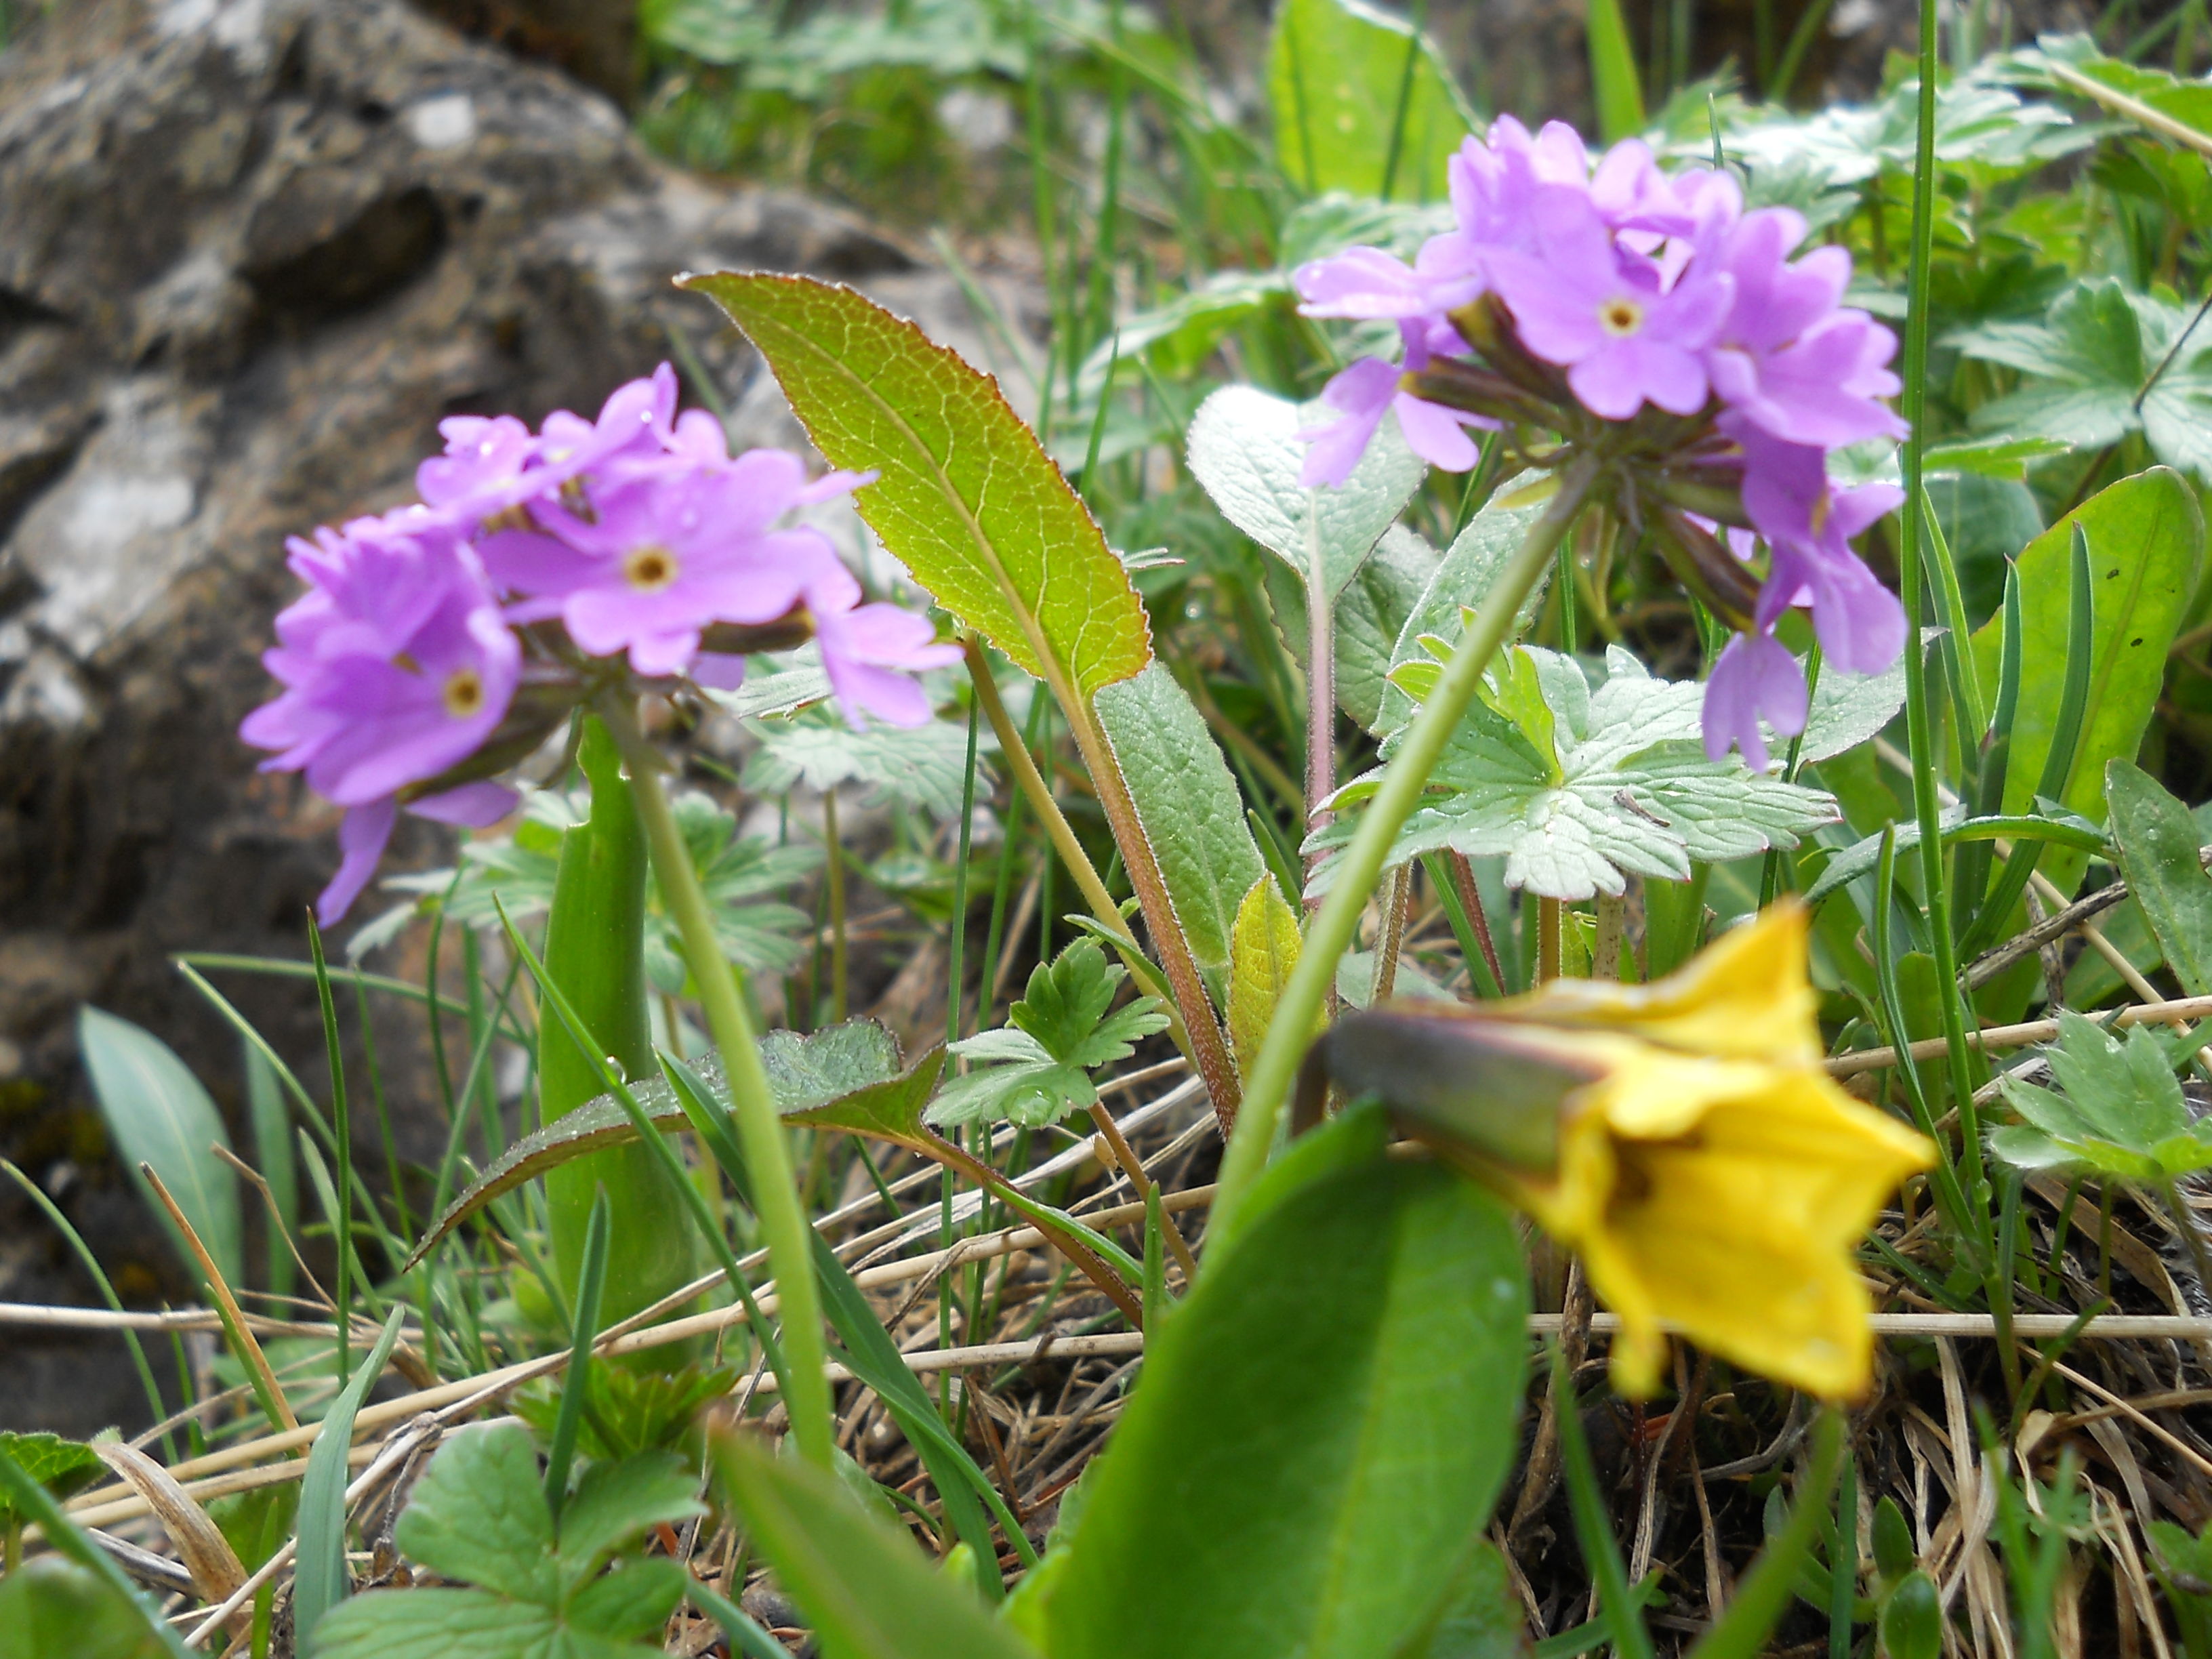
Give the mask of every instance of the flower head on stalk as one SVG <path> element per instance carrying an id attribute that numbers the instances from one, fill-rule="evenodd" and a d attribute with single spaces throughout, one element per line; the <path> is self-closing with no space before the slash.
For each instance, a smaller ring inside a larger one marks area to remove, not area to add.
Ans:
<path id="1" fill-rule="evenodd" d="M 1905 432 L 1883 400 L 1898 392 L 1891 331 L 1841 301 L 1851 265 L 1840 248 L 1796 252 L 1807 231 L 1802 216 L 1785 209 L 1744 210 L 1741 188 L 1727 173 L 1697 169 L 1669 178 L 1643 144 L 1631 140 L 1593 159 L 1572 131 L 1553 123 L 1535 134 L 1502 117 L 1485 139 L 1470 138 L 1450 164 L 1454 228 L 1430 240 L 1410 265 L 1376 249 L 1360 248 L 1301 267 L 1295 279 L 1308 316 L 1395 320 L 1406 346 L 1397 365 L 1369 358 L 1339 374 L 1323 394 L 1344 417 L 1308 430 L 1307 483 L 1341 484 L 1385 414 L 1395 410 L 1412 447 L 1435 465 L 1462 470 L 1474 455 L 1461 422 L 1500 427 L 1506 451 L 1530 465 L 1556 467 L 1579 453 L 1603 462 L 1599 499 L 1633 530 L 1645 530 L 1679 576 L 1742 637 L 1717 663 L 1706 726 L 1709 747 L 1741 746 L 1756 765 L 1765 758 L 1761 718 L 1790 736 L 1805 699 L 1801 672 L 1771 635 L 1782 611 L 1808 607 L 1829 661 L 1850 672 L 1879 672 L 1905 647 L 1902 611 L 1847 544 L 1897 502 L 1887 488 L 1841 489 L 1827 475 L 1833 449 Z M 1733 574 L 1715 563 L 1712 520 L 1757 530 L 1765 551 L 1738 544 Z"/>
<path id="2" fill-rule="evenodd" d="M 799 456 L 765 448 L 731 457 L 720 423 L 700 410 L 677 413 L 677 379 L 665 366 L 612 392 L 595 420 L 557 410 L 535 432 L 514 416 L 453 416 L 441 425 L 446 449 L 417 469 L 422 503 L 291 542 L 291 567 L 309 591 L 276 618 L 277 645 L 264 659 L 284 690 L 244 721 L 241 737 L 274 752 L 264 769 L 301 771 L 313 790 L 347 809 L 341 869 L 319 904 L 325 925 L 337 921 L 373 874 L 400 808 L 444 822 L 484 826 L 512 810 L 515 793 L 497 780 L 556 732 L 579 703 L 605 694 L 737 684 L 747 653 L 819 640 L 834 692 L 855 725 L 867 714 L 903 726 L 927 719 L 928 700 L 909 676 L 953 657 L 925 617 L 865 597 L 826 537 L 788 515 L 868 482 L 849 472 L 810 480 Z"/>
<path id="3" fill-rule="evenodd" d="M 1622 1322 L 1611 1352 L 1615 1386 L 1634 1397 L 1656 1391 L 1670 1328 L 1727 1359 L 1829 1400 L 1863 1396 L 1872 1379 L 1871 1302 L 1852 1261 L 1856 1243 L 1899 1181 L 1930 1165 L 1936 1152 L 1922 1135 L 1848 1095 L 1826 1075 L 1806 968 L 1806 915 L 1791 902 L 1725 936 L 1675 975 L 1644 987 L 1558 979 L 1529 996 L 1449 1011 L 1401 1006 L 1346 1016 L 1316 1052 L 1347 1091 L 1382 1096 L 1405 1129 L 1512 1200 L 1581 1256 L 1595 1291 Z"/>

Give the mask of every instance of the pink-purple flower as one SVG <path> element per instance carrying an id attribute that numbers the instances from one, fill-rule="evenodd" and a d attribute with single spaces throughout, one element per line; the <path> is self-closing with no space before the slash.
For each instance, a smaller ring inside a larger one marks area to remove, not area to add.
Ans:
<path id="1" fill-rule="evenodd" d="M 835 695 L 854 725 L 868 715 L 908 726 L 927 720 L 930 702 L 912 676 L 957 658 L 925 617 L 865 598 L 826 537 L 789 515 L 870 481 L 842 471 L 810 481 L 799 457 L 765 448 L 731 458 L 720 422 L 701 410 L 678 413 L 674 372 L 667 367 L 615 390 L 594 419 L 556 410 L 534 432 L 514 416 L 453 416 L 440 424 L 445 449 L 418 467 L 419 504 L 291 542 L 291 566 L 308 591 L 276 618 L 277 643 L 264 659 L 283 689 L 240 726 L 246 742 L 273 751 L 264 769 L 301 771 L 312 789 L 345 808 L 340 869 L 318 904 L 325 925 L 339 920 L 372 876 L 401 809 L 445 823 L 485 826 L 512 811 L 516 797 L 497 775 L 556 728 L 577 702 L 611 687 L 651 690 L 678 679 L 726 690 L 742 679 L 744 658 L 708 642 L 718 627 L 817 637 Z"/>
<path id="2" fill-rule="evenodd" d="M 1463 469 L 1475 453 L 1466 425 L 1504 423 L 1507 451 L 1547 465 L 1579 446 L 1607 450 L 1628 517 L 1648 473 L 1662 516 L 1739 484 L 1741 512 L 1766 550 L 1757 607 L 1725 608 L 1747 631 L 1715 663 L 1705 725 L 1709 749 L 1738 747 L 1758 766 L 1766 760 L 1759 721 L 1787 735 L 1802 726 L 1802 674 L 1771 632 L 1784 610 L 1808 607 L 1827 660 L 1845 672 L 1880 672 L 1905 645 L 1902 610 L 1849 544 L 1900 499 L 1890 486 L 1841 487 L 1828 477 L 1831 452 L 1906 430 L 1886 401 L 1899 392 L 1892 331 L 1844 301 L 1851 262 L 1840 247 L 1801 249 L 1806 222 L 1789 209 L 1745 210 L 1741 185 L 1726 170 L 1695 168 L 1669 176 L 1645 145 L 1632 140 L 1593 157 L 1572 130 L 1553 122 L 1535 133 L 1501 117 L 1484 138 L 1469 138 L 1449 167 L 1453 228 L 1430 240 L 1410 264 L 1378 249 L 1359 248 L 1301 267 L 1295 280 L 1307 316 L 1396 321 L 1405 345 L 1398 362 L 1364 359 L 1332 379 L 1322 395 L 1340 417 L 1308 428 L 1304 483 L 1341 485 L 1386 415 L 1395 412 L 1410 445 L 1433 465 Z M 1756 556 L 1753 538 L 1738 529 L 1728 539 L 1741 559 Z"/>

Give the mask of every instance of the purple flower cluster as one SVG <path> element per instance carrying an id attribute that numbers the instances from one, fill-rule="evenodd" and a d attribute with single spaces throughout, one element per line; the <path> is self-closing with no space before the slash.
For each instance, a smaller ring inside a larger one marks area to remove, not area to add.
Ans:
<path id="1" fill-rule="evenodd" d="M 1905 645 L 1903 611 L 1847 544 L 1903 499 L 1890 485 L 1838 489 L 1827 476 L 1829 451 L 1905 429 L 1883 400 L 1899 392 L 1892 331 L 1842 302 L 1851 263 L 1843 248 L 1820 246 L 1791 258 L 1807 233 L 1803 217 L 1787 208 L 1747 210 L 1735 178 L 1711 169 L 1664 175 L 1644 144 L 1629 140 L 1593 160 L 1574 131 L 1554 122 L 1536 134 L 1502 117 L 1485 141 L 1470 137 L 1449 167 L 1455 228 L 1430 240 L 1411 265 L 1381 250 L 1359 247 L 1295 273 L 1305 315 L 1395 321 L 1405 345 L 1401 362 L 1364 358 L 1334 377 L 1322 396 L 1339 418 L 1307 431 L 1306 485 L 1341 486 L 1387 413 L 1418 455 L 1445 470 L 1468 471 L 1478 454 L 1467 428 L 1547 430 L 1619 453 L 1622 473 L 1689 470 L 1721 486 L 1740 485 L 1740 514 L 1769 552 L 1756 603 L 1729 618 L 1741 629 L 1715 666 L 1705 703 L 1705 744 L 1714 759 L 1737 745 L 1754 768 L 1767 765 L 1759 717 L 1787 736 L 1803 729 L 1808 696 L 1801 672 L 1771 631 L 1790 606 L 1808 607 L 1827 661 L 1849 672 L 1880 672 Z M 1730 538 L 1740 558 L 1754 555 L 1750 538 Z"/>
<path id="2" fill-rule="evenodd" d="M 730 457 L 719 422 L 697 410 L 678 415 L 675 374 L 667 365 L 611 396 L 595 422 L 560 410 L 535 434 L 513 416 L 450 418 L 441 425 L 447 449 L 418 468 L 420 503 L 290 542 L 290 566 L 309 591 L 279 615 L 265 665 L 285 689 L 243 722 L 245 741 L 275 751 L 262 769 L 301 771 L 313 789 L 345 808 L 341 867 L 318 904 L 325 926 L 341 919 L 374 872 L 400 809 L 444 822 L 485 826 L 513 810 L 517 796 L 495 776 L 536 746 L 596 684 L 617 678 L 733 688 L 744 674 L 744 647 L 816 638 L 834 692 L 856 726 L 865 713 L 903 726 L 927 721 L 929 703 L 911 674 L 957 659 L 922 616 L 864 597 L 825 536 L 808 526 L 776 527 L 793 509 L 856 489 L 866 477 L 837 472 L 810 483 L 799 457 L 769 449 Z"/>

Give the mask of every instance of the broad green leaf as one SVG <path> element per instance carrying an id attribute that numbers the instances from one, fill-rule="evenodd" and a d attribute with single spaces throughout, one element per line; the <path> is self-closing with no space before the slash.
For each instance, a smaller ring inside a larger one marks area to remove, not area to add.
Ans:
<path id="1" fill-rule="evenodd" d="M 1373 197 L 1434 200 L 1445 195 L 1448 161 L 1476 123 L 1435 44 L 1400 17 L 1356 0 L 1279 0 L 1268 54 L 1268 92 L 1273 116 L 1276 155 L 1285 174 L 1310 194 L 1334 189 Z"/>
<path id="2" fill-rule="evenodd" d="M 651 1526 L 678 1522 L 704 1513 L 698 1498 L 699 1482 L 685 1458 L 672 1451 L 653 1451 L 611 1462 L 597 1462 L 587 1468 L 560 1515 L 556 1554 L 564 1593 L 574 1593 L 596 1575 L 613 1554 L 637 1540 Z"/>
<path id="3" fill-rule="evenodd" d="M 1079 372 L 1079 386 L 1102 385 L 1110 362 L 1132 363 L 1141 357 L 1158 373 L 1180 380 L 1199 370 L 1234 330 L 1270 311 L 1289 307 L 1295 297 L 1288 270 L 1257 272 L 1231 270 L 1212 273 L 1170 301 L 1124 319 L 1114 334 L 1095 349 Z"/>
<path id="4" fill-rule="evenodd" d="M 1507 1565 L 1497 1547 L 1486 1539 L 1479 1540 L 1436 1613 L 1434 1626 L 1399 1653 L 1398 1659 L 1526 1659 L 1530 1651 L 1525 1615 L 1511 1589 Z"/>
<path id="5" fill-rule="evenodd" d="M 1308 488 L 1298 482 L 1309 447 L 1295 434 L 1337 417 L 1323 403 L 1298 404 L 1247 386 L 1231 386 L 1210 395 L 1190 423 L 1188 443 L 1189 467 L 1224 517 L 1306 580 L 1317 539 L 1327 590 L 1332 600 L 1341 592 L 1419 486 L 1427 467 L 1405 444 L 1393 420 L 1385 422 L 1346 484 L 1340 489 Z"/>
<path id="6" fill-rule="evenodd" d="M 1969 475 L 2012 481 L 2023 480 L 2029 465 L 2066 452 L 2070 446 L 2063 441 L 2047 438 L 1957 438 L 1928 446 L 1922 463 L 1931 486 L 1950 473 Z"/>
<path id="7" fill-rule="evenodd" d="M 1504 855 L 1507 884 L 1566 900 L 1624 892 L 1629 873 L 1664 880 L 1688 880 L 1692 860 L 1723 863 L 1774 847 L 1794 848 L 1800 836 L 1839 816 L 1831 796 L 1770 776 L 1752 774 L 1733 752 L 1717 763 L 1705 758 L 1700 732 L 1703 685 L 1657 680 L 1623 649 L 1608 650 L 1609 678 L 1592 690 L 1579 665 L 1555 653 L 1524 648 L 1462 719 L 1431 777 L 1429 791 L 1394 842 L 1390 864 L 1448 848 L 1470 857 Z M 1324 891 L 1334 877 L 1337 852 L 1356 835 L 1364 802 L 1378 785 L 1379 769 L 1351 782 L 1337 794 L 1338 817 L 1308 840 L 1308 848 L 1332 854 L 1316 871 L 1310 887 Z M 1398 685 L 1422 684 L 1407 664 L 1393 677 Z M 1383 743 L 1386 763 L 1401 738 Z M 1519 722 L 1501 708 L 1519 707 Z"/>
<path id="8" fill-rule="evenodd" d="M 328 1407 L 301 1482 L 297 1523 L 298 1549 L 293 1582 L 292 1609 L 297 1650 L 305 1657 L 319 1653 L 319 1628 L 328 1613 L 351 1593 L 351 1578 L 344 1557 L 348 1517 L 345 1504 L 349 1450 L 357 1411 L 377 1381 L 397 1340 L 404 1310 L 395 1309 L 376 1343 Z"/>
<path id="9" fill-rule="evenodd" d="M 2212 994 L 2212 878 L 2202 866 L 2198 830 L 2189 809 L 2131 762 L 2114 758 L 2106 767 L 2106 788 L 2112 836 L 2124 876 L 2171 969 L 2190 996 Z"/>
<path id="10" fill-rule="evenodd" d="M 848 783 L 866 785 L 869 801 L 892 799 L 945 820 L 957 817 L 963 794 L 966 744 L 965 729 L 941 720 L 910 729 L 877 725 L 856 732 L 836 711 L 823 705 L 787 719 L 759 721 L 750 727 L 761 745 L 747 761 L 743 779 L 746 789 L 758 795 L 779 796 L 799 786 L 822 792 Z M 992 787 L 993 775 L 979 757 L 978 793 Z"/>
<path id="11" fill-rule="evenodd" d="M 1340 1137 L 1323 1130 L 1293 1145 L 1291 1169 L 1256 1189 L 1248 1218 L 1148 1351 L 1146 1377 L 1099 1462 L 1062 1570 L 1042 1598 L 1053 1659 L 1212 1659 L 1226 1655 L 1301 1655 L 1306 1659 L 1382 1659 L 1423 1631 L 1478 1537 L 1520 1443 L 1515 1427 L 1526 1359 L 1526 1276 L 1512 1220 L 1496 1201 L 1440 1167 L 1369 1158 L 1349 1164 L 1297 1157 L 1329 1152 Z"/>
<path id="12" fill-rule="evenodd" d="M 801 652 L 813 659 L 762 674 L 749 673 L 740 686 L 732 691 L 706 691 L 707 699 L 735 718 L 746 719 L 787 715 L 830 698 L 834 693 L 825 669 L 819 665 L 818 655 L 810 646 Z"/>
<path id="13" fill-rule="evenodd" d="M 1203 718 L 1167 669 L 1156 662 L 1139 674 L 1097 693 L 1093 708 L 1127 785 L 1141 827 L 1159 868 L 1171 908 L 1201 970 L 1220 969 L 1229 960 L 1229 936 L 1240 896 L 1266 866 L 1243 815 L 1243 800 Z"/>
<path id="14" fill-rule="evenodd" d="M 78 1027 L 80 1046 L 95 1097 L 126 1170 L 152 1212 L 172 1235 L 180 1260 L 190 1268 L 195 1260 L 138 1171 L 141 1163 L 152 1166 L 230 1285 L 244 1284 L 241 1222 L 235 1176 L 212 1148 L 231 1148 L 220 1114 L 208 1093 L 173 1051 L 151 1032 L 87 1004 L 80 1011 Z"/>
<path id="15" fill-rule="evenodd" d="M 1240 903 L 1234 928 L 1227 1021 L 1233 1050 L 1240 1067 L 1248 1071 L 1266 1036 L 1276 1005 L 1295 967 L 1303 943 L 1299 919 L 1271 875 L 1264 874 L 1255 880 Z"/>
<path id="16" fill-rule="evenodd" d="M 1478 605 L 1545 507 L 1544 498 L 1528 498 L 1529 489 L 1543 488 L 1537 475 L 1524 473 L 1502 485 L 1454 539 L 1401 629 L 1390 657 L 1391 668 L 1429 659 L 1421 640 L 1432 635 L 1457 639 L 1465 610 Z M 1385 733 L 1403 726 L 1413 714 L 1413 700 L 1397 685 L 1385 682 L 1378 716 L 1370 729 Z M 1516 634 L 1528 625 L 1543 602 L 1549 581 L 1548 572 L 1534 586 L 1516 617 Z"/>
<path id="17" fill-rule="evenodd" d="M 807 1620 L 826 1659 L 1035 1659 L 1035 1650 L 969 1591 L 926 1560 L 904 1531 L 865 1510 L 836 1477 L 793 1457 L 782 1457 L 746 1434 L 726 1433 L 716 1437 L 714 1460 L 721 1491 Z"/>
<path id="18" fill-rule="evenodd" d="M 579 1449 L 592 1458 L 620 1458 L 682 1446 L 690 1437 L 700 1410 L 710 1401 L 731 1394 L 742 1377 L 736 1366 L 710 1366 L 696 1359 L 673 1371 L 632 1370 L 612 1365 L 592 1365 L 587 1376 L 588 1395 L 575 1443 Z M 512 1396 L 510 1408 L 546 1441 L 554 1434 L 565 1377 L 556 1376 L 526 1385 Z"/>
<path id="19" fill-rule="evenodd" d="M 1988 323 L 1951 339 L 1965 355 L 2018 369 L 2035 379 L 2023 389 L 1979 407 L 1972 418 L 1977 429 L 2010 435 L 2060 440 L 2082 448 L 2106 446 L 2140 429 L 2160 460 L 2212 481 L 2212 341 L 2190 331 L 2196 308 L 2151 295 L 2129 292 L 2115 277 L 2094 277 L 2078 283 L 2051 308 L 2046 319 Z"/>
<path id="20" fill-rule="evenodd" d="M 2074 769 L 2062 803 L 2089 820 L 2105 817 L 2105 765 L 2113 758 L 2134 759 L 2163 685 L 2168 651 L 2197 581 L 2203 538 L 2203 523 L 2194 493 L 2179 476 L 2154 468 L 2108 487 L 2031 544 L 2019 560 L 2023 625 L 2022 681 L 2013 726 L 2002 810 L 2008 815 L 2031 813 L 2062 701 L 2069 617 L 2073 526 L 2080 523 L 2087 535 L 2092 568 L 2094 647 L 2087 697 Z M 1972 638 L 1982 684 L 1997 684 L 2004 623 L 2002 611 Z M 2039 866 L 2063 890 L 2072 891 L 2085 866 L 2080 854 L 2062 853 L 2046 857 Z"/>
<path id="21" fill-rule="evenodd" d="M 686 278 L 684 285 L 715 300 L 760 349 L 815 444 L 834 466 L 879 472 L 854 498 L 860 512 L 887 547 L 949 611 L 981 633 L 1031 677 L 1058 682 L 1078 700 L 1140 671 L 1152 659 L 1149 629 L 1139 598 L 1090 514 L 992 380 L 856 291 L 800 276 L 732 273 Z"/>
<path id="22" fill-rule="evenodd" d="M 1393 526 L 1340 595 L 1335 614 L 1334 689 L 1339 706 L 1364 729 L 1375 730 L 1382 711 L 1398 636 L 1437 572 L 1442 556 L 1417 533 L 1401 526 Z"/>
<path id="23" fill-rule="evenodd" d="M 138 1606 L 76 1563 L 47 1554 L 32 1559 L 0 1580 L 0 1659 L 158 1659 L 168 1652 Z"/>
<path id="24" fill-rule="evenodd" d="M 817 1091 L 831 1077 L 848 1081 L 876 1068 L 862 1063 L 870 1054 L 880 1059 L 889 1041 L 853 1035 L 849 1022 L 807 1039 L 777 1041 L 783 1034 L 771 1033 L 763 1054 L 780 1109 L 793 1125 L 842 1127 L 896 1139 L 913 1137 L 891 1132 L 896 1123 L 917 1121 L 921 1101 L 905 1098 L 917 1092 L 925 1099 L 942 1056 L 927 1056 L 901 1075 L 884 1071 L 878 1079 L 836 1099 L 823 1100 Z M 459 1224 L 482 1206 L 532 1179 L 595 1151 L 626 1144 L 635 1137 L 629 1118 L 611 1095 L 602 1095 L 512 1145 L 449 1206 L 416 1245 L 406 1265 L 410 1268 Z M 665 1079 L 653 1074 L 630 1080 L 631 1091 L 651 1121 L 672 1131 L 688 1127 L 688 1121 Z M 690 1062 L 690 1068 L 726 1108 L 731 1101 L 720 1058 L 708 1054 Z M 817 1054 L 805 1045 L 826 1039 L 830 1051 Z M 887 1049 L 896 1060 L 895 1042 Z"/>
<path id="25" fill-rule="evenodd" d="M 0 1453 L 10 1457 L 29 1477 L 58 1498 L 65 1498 L 98 1479 L 107 1466 L 89 1445 L 47 1432 L 0 1432 Z M 18 1519 L 5 1492 L 0 1490 L 0 1532 Z"/>
<path id="26" fill-rule="evenodd" d="M 928 1138 L 921 1127 L 922 1112 L 941 1074 L 945 1052 L 941 1047 L 932 1049 L 903 1073 L 823 1104 L 798 1108 L 786 1112 L 786 1121 L 796 1126 L 827 1127 L 926 1148 Z"/>

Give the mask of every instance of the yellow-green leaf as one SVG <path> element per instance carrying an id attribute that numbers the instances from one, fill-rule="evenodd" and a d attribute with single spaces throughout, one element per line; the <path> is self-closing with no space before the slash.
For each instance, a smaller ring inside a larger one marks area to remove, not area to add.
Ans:
<path id="1" fill-rule="evenodd" d="M 833 465 L 880 475 L 855 495 L 856 507 L 878 536 L 946 610 L 988 639 L 1025 672 L 1080 698 L 1139 672 L 1152 660 L 1149 623 L 1127 574 L 1078 495 L 991 379 L 854 289 L 798 276 L 727 273 L 688 277 L 683 284 L 714 300 L 760 349 L 813 441 Z"/>
<path id="2" fill-rule="evenodd" d="M 1298 915 L 1284 898 L 1273 876 L 1263 875 L 1244 893 L 1233 925 L 1228 1018 L 1233 1050 L 1241 1071 L 1248 1071 L 1265 1037 L 1277 1003 L 1297 962 L 1302 939 Z M 1316 1019 L 1316 1035 L 1326 1021 Z"/>

